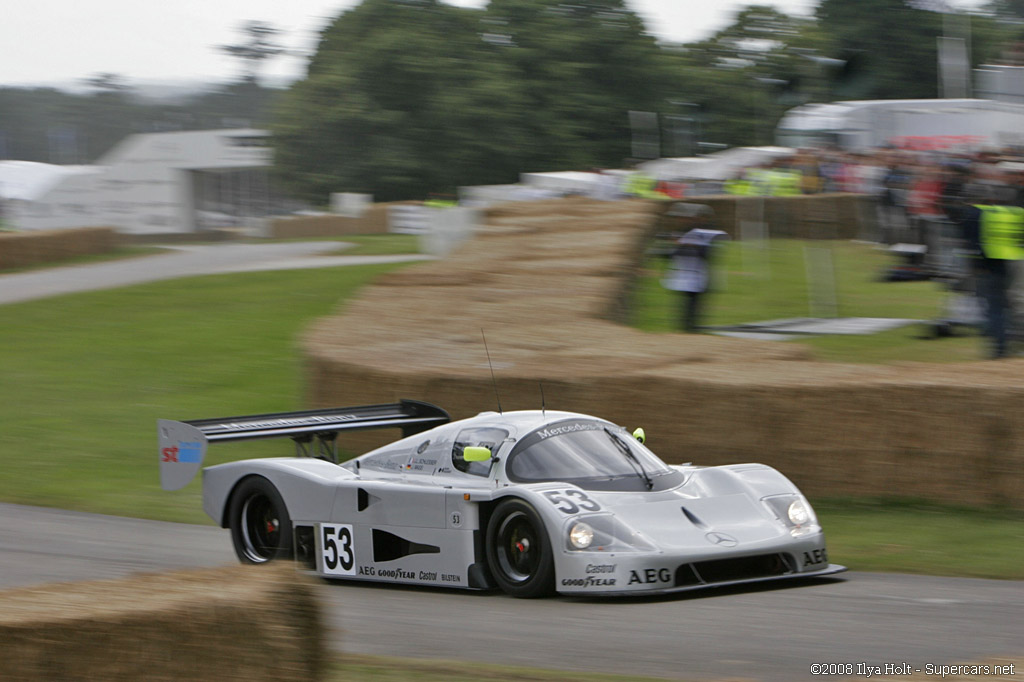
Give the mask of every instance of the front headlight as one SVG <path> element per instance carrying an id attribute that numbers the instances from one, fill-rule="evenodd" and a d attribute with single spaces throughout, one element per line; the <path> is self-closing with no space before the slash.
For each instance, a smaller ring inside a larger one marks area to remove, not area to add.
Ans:
<path id="1" fill-rule="evenodd" d="M 810 521 L 810 513 L 803 501 L 798 499 L 789 504 L 787 515 L 790 520 L 795 526 L 802 526 L 806 524 Z"/>
<path id="2" fill-rule="evenodd" d="M 562 529 L 565 539 L 565 548 L 570 551 L 605 552 L 609 553 L 630 552 L 652 552 L 656 548 L 640 533 L 617 519 L 614 515 L 606 513 L 589 514 L 584 517 L 568 520 Z"/>
<path id="3" fill-rule="evenodd" d="M 788 527 L 793 537 L 799 537 L 815 533 L 821 530 L 816 517 L 810 505 L 800 494 L 783 494 L 762 498 L 762 502 L 769 508 L 780 521 Z"/>
<path id="4" fill-rule="evenodd" d="M 569 534 L 569 540 L 573 547 L 577 549 L 586 549 L 592 544 L 594 537 L 594 532 L 592 527 L 587 524 L 582 522 L 577 522 L 571 528 Z"/>

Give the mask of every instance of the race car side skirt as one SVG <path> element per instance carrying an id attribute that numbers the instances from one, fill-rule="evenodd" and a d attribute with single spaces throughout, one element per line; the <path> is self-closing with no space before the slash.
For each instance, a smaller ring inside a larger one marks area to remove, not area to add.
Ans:
<path id="1" fill-rule="evenodd" d="M 638 596 L 670 594 L 689 591 L 706 590 L 780 581 L 805 580 L 811 580 L 817 578 L 826 578 L 848 570 L 846 566 L 835 564 L 831 564 L 819 570 L 751 578 L 728 580 L 717 582 L 682 585 L 664 588 L 628 590 L 586 591 L 558 589 L 559 593 L 569 596 L 634 597 Z"/>

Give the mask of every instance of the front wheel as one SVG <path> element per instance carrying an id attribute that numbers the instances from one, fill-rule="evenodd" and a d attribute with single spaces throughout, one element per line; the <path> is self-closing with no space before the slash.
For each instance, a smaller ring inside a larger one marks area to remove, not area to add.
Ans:
<path id="1" fill-rule="evenodd" d="M 491 573 L 500 588 L 512 596 L 522 598 L 535 598 L 554 593 L 554 570 L 551 546 L 542 521 L 534 508 L 524 501 L 517 499 L 507 499 L 496 507 L 488 523 L 486 541 L 487 562 Z"/>
<path id="2" fill-rule="evenodd" d="M 283 499 L 275 486 L 266 479 L 258 476 L 252 476 L 242 481 L 232 495 L 229 510 L 230 525 L 235 552 L 241 561 L 248 564 L 261 564 L 279 558 L 289 558 L 292 553 L 292 532 L 291 521 Z"/>

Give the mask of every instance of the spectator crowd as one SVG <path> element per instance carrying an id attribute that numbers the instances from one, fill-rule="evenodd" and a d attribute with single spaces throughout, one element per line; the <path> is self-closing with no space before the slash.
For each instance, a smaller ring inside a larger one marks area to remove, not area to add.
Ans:
<path id="1" fill-rule="evenodd" d="M 1018 149 L 988 150 L 972 153 L 883 149 L 868 153 L 846 153 L 833 150 L 803 150 L 764 166 L 744 169 L 737 177 L 725 183 L 723 189 L 730 193 L 779 196 L 835 192 L 858 193 L 872 197 L 877 216 L 877 241 L 886 244 L 912 245 L 920 249 L 924 275 L 943 278 L 959 290 L 973 293 L 980 305 L 984 333 L 990 338 L 990 356 L 996 358 L 1009 356 L 1009 339 L 1022 331 L 1023 301 L 1013 301 L 1014 282 L 1024 280 L 1019 271 L 1024 263 L 1024 152 Z"/>

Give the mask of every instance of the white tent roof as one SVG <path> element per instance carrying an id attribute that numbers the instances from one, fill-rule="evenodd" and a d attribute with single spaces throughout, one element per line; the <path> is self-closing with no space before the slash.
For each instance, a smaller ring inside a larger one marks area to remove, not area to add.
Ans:
<path id="1" fill-rule="evenodd" d="M 785 147 L 766 146 L 762 147 L 740 147 L 729 149 L 702 157 L 675 158 L 659 159 L 640 164 L 640 170 L 662 180 L 725 180 L 735 176 L 741 169 L 770 162 L 778 158 L 788 157 L 794 154 L 795 150 Z"/>
<path id="2" fill-rule="evenodd" d="M 0 162 L 0 199 L 15 199 L 31 201 L 43 196 L 65 176 L 100 172 L 100 168 L 96 166 L 63 166 L 29 161 L 5 160 Z"/>

